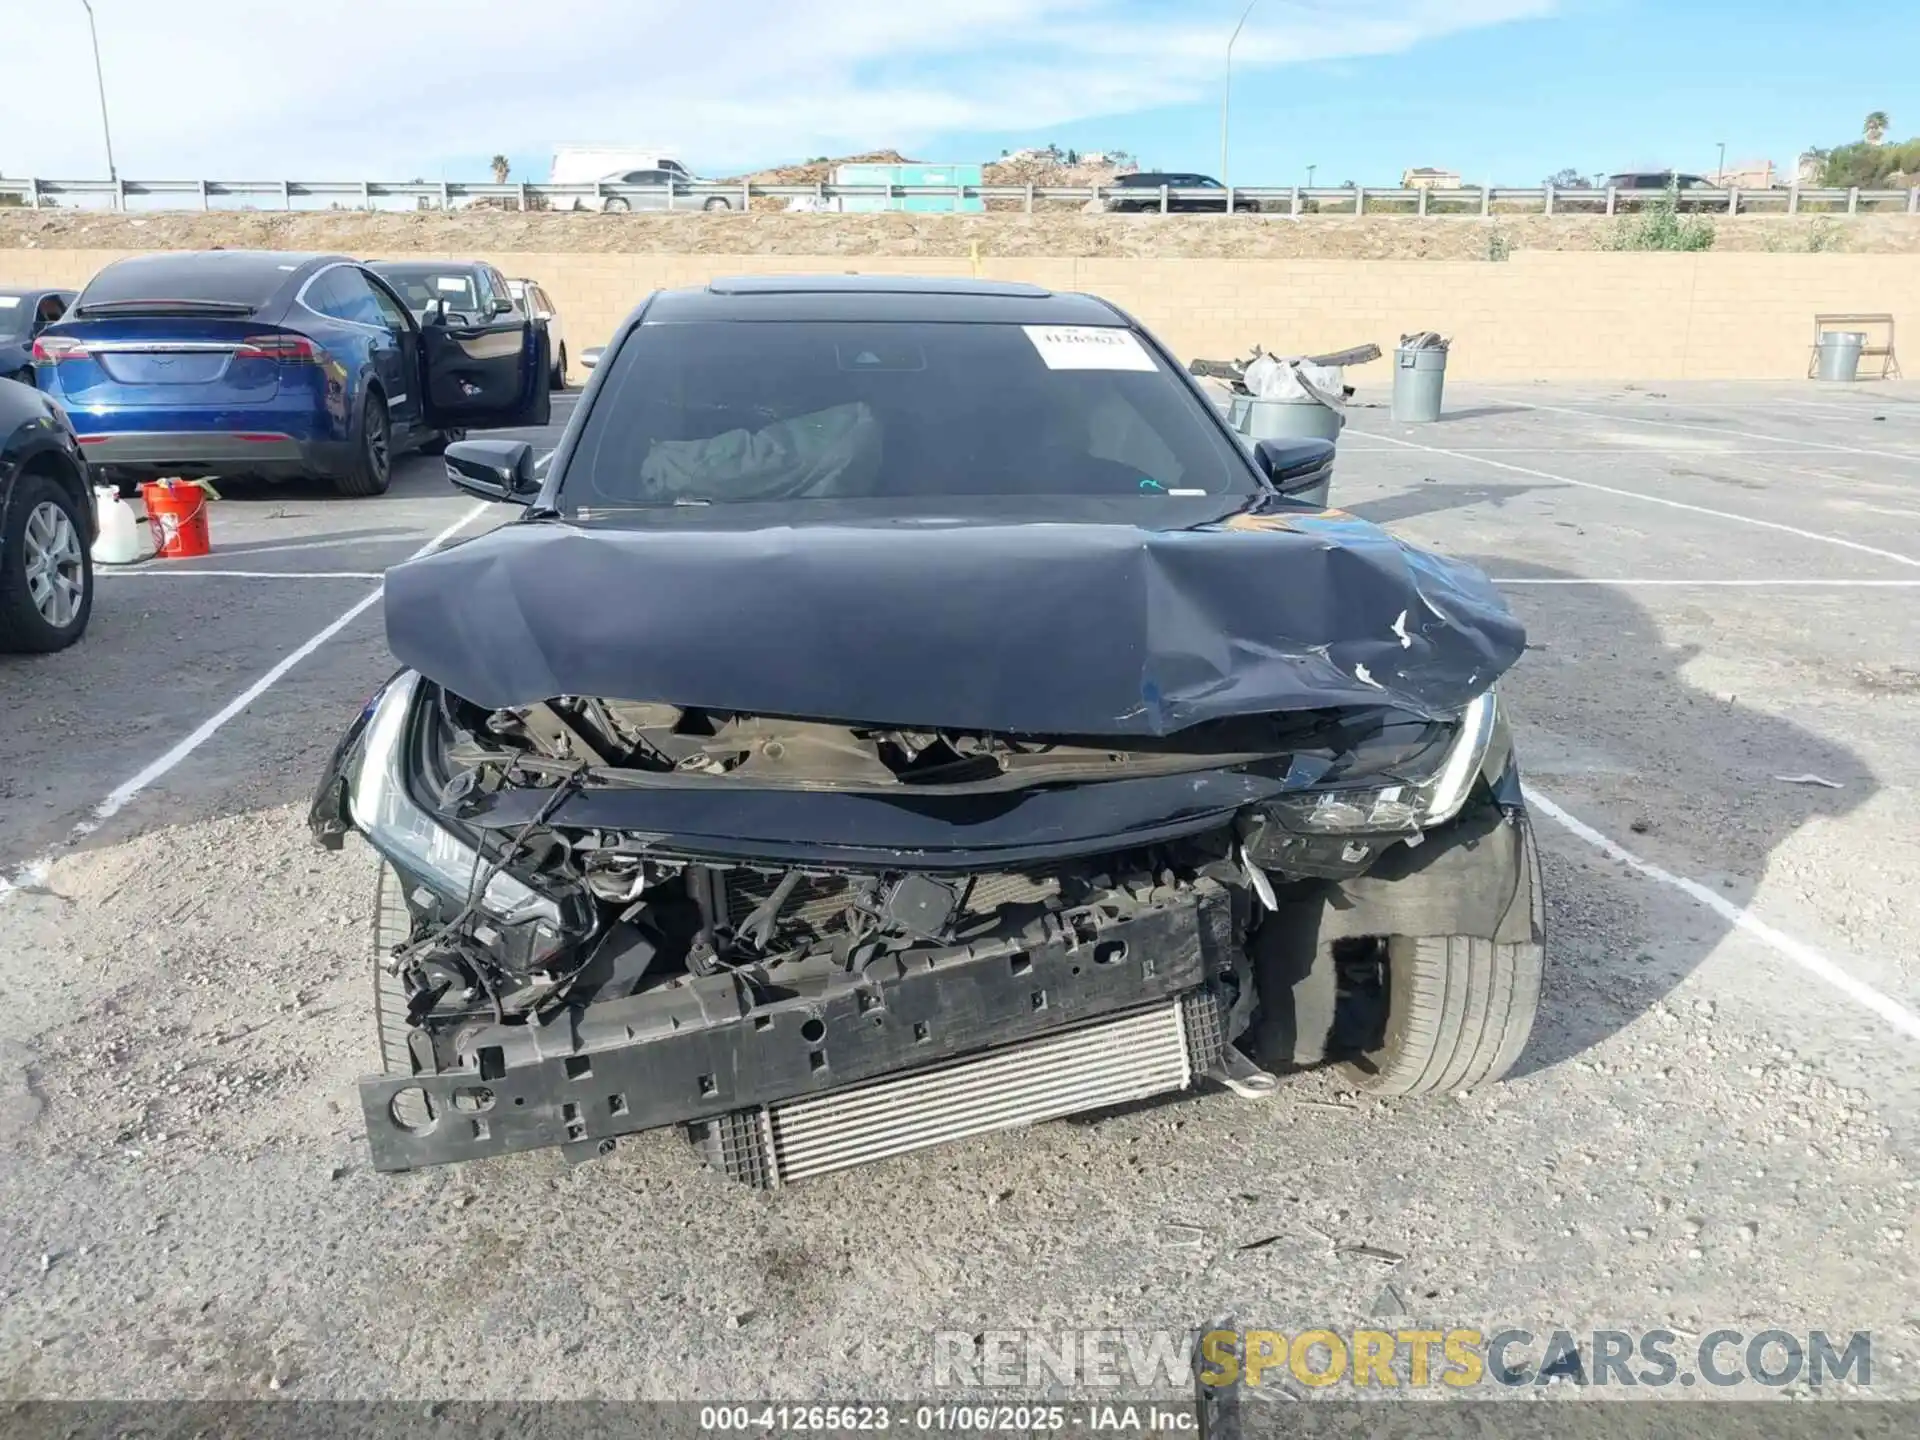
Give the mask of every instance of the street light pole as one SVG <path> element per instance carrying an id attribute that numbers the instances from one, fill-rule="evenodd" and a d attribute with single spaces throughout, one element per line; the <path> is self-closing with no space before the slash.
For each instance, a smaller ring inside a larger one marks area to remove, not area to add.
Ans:
<path id="1" fill-rule="evenodd" d="M 1307 181 L 1307 188 L 1311 189 L 1313 185 L 1313 177 L 1318 165 L 1312 164 L 1306 165 Z"/>
<path id="2" fill-rule="evenodd" d="M 1249 0 L 1227 43 L 1225 75 L 1222 100 L 1221 119 L 1221 149 L 1220 178 L 1223 185 L 1230 188 L 1229 149 L 1229 127 L 1233 48 L 1249 16 L 1259 0 Z"/>
<path id="3" fill-rule="evenodd" d="M 1725 186 L 1725 162 L 1726 144 L 1722 140 L 1718 145 L 1719 156 L 1718 163 L 1718 168 L 1715 179 L 1717 185 Z"/>
<path id="4" fill-rule="evenodd" d="M 114 163 L 103 76 L 94 14 L 89 0 L 81 0 L 88 17 L 101 111 L 103 132 L 109 169 L 109 179 L 117 182 L 117 170 Z"/>

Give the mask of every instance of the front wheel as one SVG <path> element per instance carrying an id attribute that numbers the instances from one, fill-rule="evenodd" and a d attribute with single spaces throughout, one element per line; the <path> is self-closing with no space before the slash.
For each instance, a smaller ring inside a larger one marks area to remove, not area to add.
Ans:
<path id="1" fill-rule="evenodd" d="M 616 196 L 606 199 L 603 206 L 603 213 L 627 213 L 631 210 L 630 202 L 623 197 Z"/>
<path id="2" fill-rule="evenodd" d="M 563 341 L 558 348 L 554 364 L 550 374 L 550 389 L 557 391 L 565 390 L 568 365 L 565 345 Z"/>
<path id="3" fill-rule="evenodd" d="M 1506 943 L 1465 936 L 1395 937 L 1388 940 L 1386 960 L 1387 1022 L 1376 1046 L 1345 1063 L 1342 1070 L 1365 1090 L 1384 1096 L 1467 1090 L 1497 1080 L 1517 1062 L 1535 1022 L 1543 969 L 1543 948 L 1538 942 Z"/>
<path id="4" fill-rule="evenodd" d="M 0 652 L 49 653 L 77 642 L 87 627 L 93 595 L 93 570 L 85 529 L 74 499 L 64 487 L 45 474 L 29 472 L 19 477 L 5 515 L 5 528 L 0 533 Z"/>

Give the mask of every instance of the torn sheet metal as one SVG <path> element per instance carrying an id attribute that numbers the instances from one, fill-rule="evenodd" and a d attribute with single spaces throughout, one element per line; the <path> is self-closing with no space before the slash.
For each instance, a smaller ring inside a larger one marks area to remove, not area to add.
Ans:
<path id="1" fill-rule="evenodd" d="M 1455 713 L 1516 662 L 1525 632 L 1479 570 L 1403 544 L 1384 531 L 1337 510 L 1309 511 L 1272 497 L 1006 498 L 966 501 L 817 501 L 637 509 L 595 520 L 516 523 L 388 572 L 387 637 L 397 658 L 477 704 L 505 708 L 570 693 L 667 702 L 705 709 L 888 725 L 1058 736 L 1159 736 L 1229 715 L 1389 703 L 1429 717 Z"/>

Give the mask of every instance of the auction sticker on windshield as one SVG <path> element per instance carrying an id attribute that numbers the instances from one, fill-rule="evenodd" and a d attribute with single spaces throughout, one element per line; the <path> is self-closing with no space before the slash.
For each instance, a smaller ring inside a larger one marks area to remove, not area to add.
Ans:
<path id="1" fill-rule="evenodd" d="M 1029 326 L 1022 327 L 1049 370 L 1101 370 L 1153 372 L 1156 368 L 1152 358 L 1131 332 L 1117 328 L 1086 326 Z"/>

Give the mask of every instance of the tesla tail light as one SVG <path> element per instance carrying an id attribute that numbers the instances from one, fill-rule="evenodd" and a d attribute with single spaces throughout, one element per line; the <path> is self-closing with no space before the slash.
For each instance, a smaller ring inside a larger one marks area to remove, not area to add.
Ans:
<path id="1" fill-rule="evenodd" d="M 35 362 L 50 363 L 89 358 L 89 352 L 84 342 L 68 336 L 43 334 L 34 340 L 32 348 L 32 357 Z"/>
<path id="2" fill-rule="evenodd" d="M 305 336 L 294 334 L 260 334 L 246 337 L 234 352 L 237 358 L 255 358 L 276 360 L 289 364 L 316 363 L 322 360 L 325 352 Z"/>

